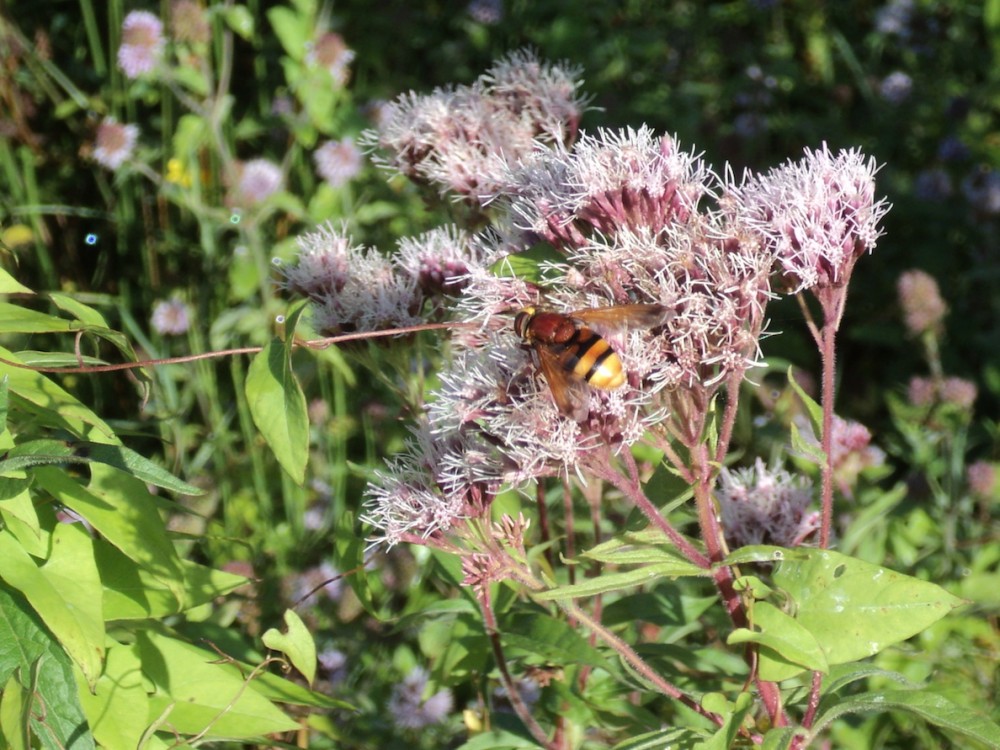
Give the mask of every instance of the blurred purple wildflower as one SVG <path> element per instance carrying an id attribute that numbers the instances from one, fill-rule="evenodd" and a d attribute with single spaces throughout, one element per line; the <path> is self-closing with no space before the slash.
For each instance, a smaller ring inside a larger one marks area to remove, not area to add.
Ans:
<path id="1" fill-rule="evenodd" d="M 486 25 L 495 25 L 503 19 L 504 13 L 504 5 L 503 0 L 470 0 L 467 6 L 467 12 L 472 19 L 477 22 Z"/>
<path id="2" fill-rule="evenodd" d="M 415 667 L 403 681 L 394 687 L 386 708 L 394 724 L 402 729 L 420 729 L 430 725 L 441 723 L 446 719 L 453 709 L 453 697 L 451 691 L 445 687 L 425 700 L 423 696 L 428 683 L 428 674 L 422 667 Z"/>
<path id="3" fill-rule="evenodd" d="M 113 118 L 107 116 L 98 127 L 93 155 L 94 160 L 111 171 L 116 171 L 127 161 L 132 157 L 139 134 L 139 128 L 135 125 L 122 125 Z"/>
<path id="4" fill-rule="evenodd" d="M 355 57 L 355 52 L 347 47 L 346 43 L 340 35 L 334 32 L 324 32 L 313 44 L 307 56 L 307 61 L 326 69 L 331 75 L 334 81 L 341 87 L 346 86 L 350 78 L 350 65 Z"/>
<path id="5" fill-rule="evenodd" d="M 940 332 L 942 322 L 947 312 L 947 306 L 941 296 L 936 279 L 923 271 L 917 270 L 909 270 L 900 275 L 897 285 L 899 299 L 907 329 L 911 335 L 918 336 L 927 331 Z"/>
<path id="6" fill-rule="evenodd" d="M 350 137 L 337 141 L 327 141 L 322 144 L 313 155 L 317 170 L 321 177 L 332 187 L 340 187 L 346 184 L 361 171 L 363 163 L 363 155 Z"/>
<path id="7" fill-rule="evenodd" d="M 962 183 L 962 189 L 967 199 L 976 211 L 982 214 L 993 216 L 1000 214 L 1000 173 L 984 166 L 981 166 L 971 173 Z"/>
<path id="8" fill-rule="evenodd" d="M 134 79 L 155 69 L 159 62 L 164 48 L 163 25 L 158 17 L 148 11 L 132 11 L 125 16 L 122 27 L 121 43 L 117 57 L 119 66 L 128 78 Z"/>
<path id="9" fill-rule="evenodd" d="M 151 324 L 154 330 L 161 335 L 181 335 L 187 332 L 190 326 L 190 314 L 188 305 L 183 301 L 175 297 L 171 299 L 155 303 L 151 317 Z"/>
<path id="10" fill-rule="evenodd" d="M 913 80 L 909 75 L 901 71 L 895 71 L 884 78 L 879 84 L 879 92 L 883 99 L 890 104 L 895 105 L 899 105 L 909 98 L 913 88 Z"/>
<path id="11" fill-rule="evenodd" d="M 241 204 L 253 205 L 263 202 L 283 188 L 284 178 L 281 168 L 270 160 L 259 158 L 242 163 L 239 167 L 239 174 L 237 186 L 237 190 Z"/>
<path id="12" fill-rule="evenodd" d="M 317 659 L 320 667 L 325 674 L 325 677 L 328 682 L 334 685 L 338 684 L 344 681 L 347 675 L 347 655 L 343 652 L 335 648 L 329 647 L 324 649 L 317 654 Z"/>
<path id="13" fill-rule="evenodd" d="M 943 168 L 935 167 L 919 171 L 915 181 L 913 191 L 916 197 L 922 200 L 932 202 L 940 202 L 953 194 L 954 190 L 951 176 Z"/>

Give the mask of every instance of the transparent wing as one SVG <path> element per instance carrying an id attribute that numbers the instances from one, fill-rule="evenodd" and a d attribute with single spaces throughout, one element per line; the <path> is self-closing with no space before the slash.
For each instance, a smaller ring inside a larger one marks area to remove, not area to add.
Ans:
<path id="1" fill-rule="evenodd" d="M 607 328 L 619 328 L 626 327 L 649 328 L 665 323 L 670 317 L 670 310 L 662 304 L 629 304 L 594 308 L 587 308 L 567 313 L 570 317 L 588 324 L 593 324 Z"/>

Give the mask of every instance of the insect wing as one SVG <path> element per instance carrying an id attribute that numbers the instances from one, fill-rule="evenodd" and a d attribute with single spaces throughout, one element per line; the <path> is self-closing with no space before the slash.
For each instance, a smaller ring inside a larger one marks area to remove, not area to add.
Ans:
<path id="1" fill-rule="evenodd" d="M 561 413 L 578 421 L 586 416 L 588 405 L 586 400 L 589 395 L 581 382 L 574 380 L 570 374 L 566 371 L 558 355 L 545 346 L 536 346 L 534 350 L 537 354 L 541 370 L 555 402 Z"/>
<path id="2" fill-rule="evenodd" d="M 654 327 L 667 321 L 669 317 L 669 309 L 659 304 L 628 304 L 595 308 L 586 308 L 568 313 L 569 317 L 585 323 L 614 329 L 625 327 L 648 328 Z"/>

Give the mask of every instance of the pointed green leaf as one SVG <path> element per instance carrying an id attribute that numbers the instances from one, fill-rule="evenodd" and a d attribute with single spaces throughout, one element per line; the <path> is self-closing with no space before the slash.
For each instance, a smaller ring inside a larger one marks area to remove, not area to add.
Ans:
<path id="1" fill-rule="evenodd" d="M 4 269 L 0 267 L 0 294 L 33 294 L 32 290 L 18 282 L 11 274 Z"/>
<path id="2" fill-rule="evenodd" d="M 506 256 L 493 264 L 490 270 L 494 275 L 504 277 L 513 277 L 535 283 L 541 283 L 559 275 L 550 270 L 550 264 L 565 263 L 566 258 L 551 245 L 544 242 L 540 242 L 524 251 Z"/>
<path id="3" fill-rule="evenodd" d="M 306 679 L 307 684 L 311 685 L 315 679 L 317 663 L 317 655 L 315 642 L 311 634 L 299 616 L 292 609 L 287 609 L 284 614 L 286 629 L 284 633 L 274 628 L 267 630 L 262 637 L 262 642 L 269 648 L 284 653 L 291 663 Z"/>
<path id="4" fill-rule="evenodd" d="M 32 750 L 30 717 L 31 701 L 28 693 L 20 683 L 16 676 L 11 676 L 0 694 L 0 737 L 6 749 L 13 750 Z"/>
<path id="5" fill-rule="evenodd" d="M 924 630 L 963 602 L 937 585 L 901 574 L 830 550 L 809 550 L 806 559 L 794 559 L 788 554 L 774 573 L 774 582 L 794 599 L 796 606 L 795 619 L 812 634 L 821 645 L 830 664 L 850 662 L 869 656 Z"/>
<path id="6" fill-rule="evenodd" d="M 102 463 L 130 474 L 146 483 L 181 494 L 196 495 L 204 494 L 202 490 L 182 481 L 136 452 L 124 446 L 86 441 L 70 443 L 48 439 L 41 439 L 20 444 L 8 451 L 6 458 L 0 461 L 0 474 L 38 466 L 71 463 Z"/>
<path id="7" fill-rule="evenodd" d="M 299 726 L 253 688 L 252 678 L 241 671 L 236 665 L 220 661 L 217 652 L 202 649 L 154 631 L 140 631 L 135 635 L 144 675 L 153 689 L 150 699 L 150 717 L 165 716 L 171 730 L 185 735 L 205 732 L 204 740 L 261 737 L 269 734 L 297 730 Z"/>
<path id="8" fill-rule="evenodd" d="M 179 604 L 183 604 L 184 592 L 183 573 L 177 552 L 169 537 L 159 510 L 160 501 L 149 494 L 144 484 L 138 480 L 101 464 L 91 464 L 91 483 L 85 488 L 64 472 L 51 467 L 40 467 L 34 470 L 38 484 L 55 498 L 91 523 L 106 539 L 157 579 L 171 591 Z"/>
<path id="9" fill-rule="evenodd" d="M 613 750 L 697 750 L 708 738 L 706 732 L 689 728 L 672 727 L 665 729 L 661 729 L 633 737 L 614 746 Z"/>
<path id="10" fill-rule="evenodd" d="M 183 598 L 179 599 L 175 590 L 166 586 L 162 581 L 124 555 L 118 548 L 98 539 L 95 543 L 95 557 L 104 588 L 104 612 L 107 620 L 142 620 L 167 617 L 210 602 L 226 595 L 247 582 L 244 577 L 213 569 L 188 560 L 180 560 L 183 576 Z"/>
<path id="11" fill-rule="evenodd" d="M 37 311 L 7 302 L 0 302 L 0 333 L 42 333 L 67 332 L 74 329 L 74 324 L 70 321 L 45 313 Z"/>
<path id="12" fill-rule="evenodd" d="M 150 709 L 148 696 L 142 682 L 142 665 L 135 646 L 114 644 L 108 648 L 103 672 L 93 692 L 80 685 L 78 698 L 88 720 L 90 731 L 103 748 L 137 748 L 146 729 Z"/>
<path id="13" fill-rule="evenodd" d="M 700 746 L 701 750 L 727 750 L 731 748 L 744 719 L 753 707 L 753 697 L 748 693 L 739 693 L 734 703 L 724 699 L 724 704 L 716 707 L 712 707 L 712 697 L 723 697 L 718 694 L 709 694 L 702 698 L 702 706 L 724 717 L 725 721 L 724 725 L 718 729 L 714 735 Z"/>
<path id="14" fill-rule="evenodd" d="M 615 671 L 602 654 L 589 644 L 583 635 L 564 621 L 556 619 L 540 611 L 527 613 L 523 612 L 505 617 L 500 629 L 502 641 L 507 648 L 522 650 L 533 656 L 562 665 L 588 665 L 610 671 Z"/>
<path id="15" fill-rule="evenodd" d="M 100 673 L 103 656 L 105 630 L 101 602 L 101 587 L 89 538 L 82 528 L 69 524 L 60 526 L 54 531 L 51 557 L 39 567 L 8 532 L 0 530 L 0 558 L 3 562 L 2 575 L 5 582 L 22 593 L 45 624 L 80 668 L 89 684 L 94 685 Z"/>
<path id="16" fill-rule="evenodd" d="M 660 563 L 665 565 L 674 564 L 678 571 L 677 575 L 707 575 L 708 572 L 689 562 L 673 546 L 666 542 L 662 534 L 658 532 L 652 535 L 644 532 L 626 532 L 581 554 L 583 558 L 611 564 L 622 565 Z"/>
<path id="17" fill-rule="evenodd" d="M 459 750 L 541 750 L 541 746 L 531 738 L 501 729 L 493 729 L 475 735 L 456 749 Z"/>
<path id="18" fill-rule="evenodd" d="M 626 571 L 600 575 L 577 584 L 560 586 L 543 592 L 532 594 L 533 598 L 539 601 L 554 601 L 593 596 L 609 592 L 627 589 L 640 585 L 645 585 L 664 577 L 676 578 L 681 576 L 706 575 L 705 571 L 683 560 L 649 565 Z"/>
<path id="19" fill-rule="evenodd" d="M 767 602 L 758 600 L 753 606 L 753 625 L 760 630 L 736 629 L 727 640 L 729 645 L 750 642 L 761 644 L 758 661 L 760 675 L 763 680 L 775 682 L 787 679 L 808 670 L 826 672 L 828 665 L 822 649 L 814 636 L 793 618 Z"/>
<path id="20" fill-rule="evenodd" d="M 832 721 L 845 715 L 857 713 L 872 713 L 883 714 L 889 711 L 900 711 L 913 714 L 945 730 L 977 741 L 988 747 L 1000 747 L 1000 727 L 981 712 L 955 703 L 941 696 L 925 690 L 886 690 L 859 694 L 837 699 L 835 703 L 822 711 L 813 729 L 814 736 Z"/>
<path id="21" fill-rule="evenodd" d="M 367 612 L 377 617 L 375 605 L 366 575 L 364 554 L 365 540 L 355 527 L 355 518 L 353 512 L 345 512 L 336 521 L 334 532 L 334 558 L 338 568 L 343 571 L 347 582 Z"/>
<path id="22" fill-rule="evenodd" d="M 761 750 L 789 750 L 792 746 L 792 742 L 797 732 L 794 728 L 785 726 L 770 729 L 765 735 Z"/>
<path id="23" fill-rule="evenodd" d="M 250 366 L 245 386 L 249 407 L 255 423 L 283 469 L 299 484 L 304 483 L 309 444 L 307 407 L 304 394 L 291 368 L 288 349 L 283 341 L 275 338 L 255 357 Z"/>
<path id="24" fill-rule="evenodd" d="M 85 718 L 77 698 L 78 685 L 86 685 L 85 680 L 74 678 L 73 664 L 65 650 L 22 596 L 4 587 L 0 587 L 0 682 L 15 678 L 18 684 L 31 698 L 30 705 L 36 708 L 40 705 L 45 706 L 44 725 L 37 716 L 31 720 L 31 728 L 36 738 L 44 738 L 47 742 L 32 747 L 59 747 L 75 750 L 89 750 L 94 747 L 91 734 L 80 729 L 85 726 Z M 13 705 L 8 708 L 0 706 L 0 711 L 17 709 Z M 2 720 L 6 740 L 6 721 Z M 7 701 L 6 689 L 2 700 Z"/>
<path id="25" fill-rule="evenodd" d="M 794 377 L 794 368 L 789 366 L 787 377 L 790 385 L 805 407 L 810 417 L 810 421 L 812 425 L 816 435 L 820 435 L 822 431 L 823 417 L 822 408 L 797 382 Z"/>
<path id="26" fill-rule="evenodd" d="M 18 404 L 18 410 L 31 414 L 43 425 L 64 430 L 77 437 L 103 442 L 117 442 L 114 431 L 92 411 L 67 392 L 41 373 L 28 369 L 0 363 L 0 373 L 8 376 L 10 393 L 24 400 Z M 18 356 L 0 346 L 0 358 L 16 362 L 20 361 Z"/>
<path id="27" fill-rule="evenodd" d="M 193 495 L 204 495 L 203 490 L 179 479 L 163 468 L 136 452 L 123 446 L 106 444 L 81 442 L 75 446 L 87 451 L 89 461 L 99 462 L 120 470 L 144 482 L 178 494 Z"/>

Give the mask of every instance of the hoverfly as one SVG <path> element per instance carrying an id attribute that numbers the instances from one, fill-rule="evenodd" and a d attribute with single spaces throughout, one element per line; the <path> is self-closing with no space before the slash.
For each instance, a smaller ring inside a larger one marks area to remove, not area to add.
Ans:
<path id="1" fill-rule="evenodd" d="M 659 304 L 627 304 L 595 308 L 588 308 L 566 313 L 539 310 L 533 307 L 523 308 L 514 318 L 514 331 L 525 341 L 525 346 L 534 352 L 557 407 L 564 414 L 578 420 L 586 416 L 579 389 L 584 384 L 605 390 L 613 390 L 624 384 L 626 377 L 621 360 L 609 343 L 588 326 L 593 325 L 605 328 L 639 327 L 648 328 L 667 322 L 667 308 Z"/>

